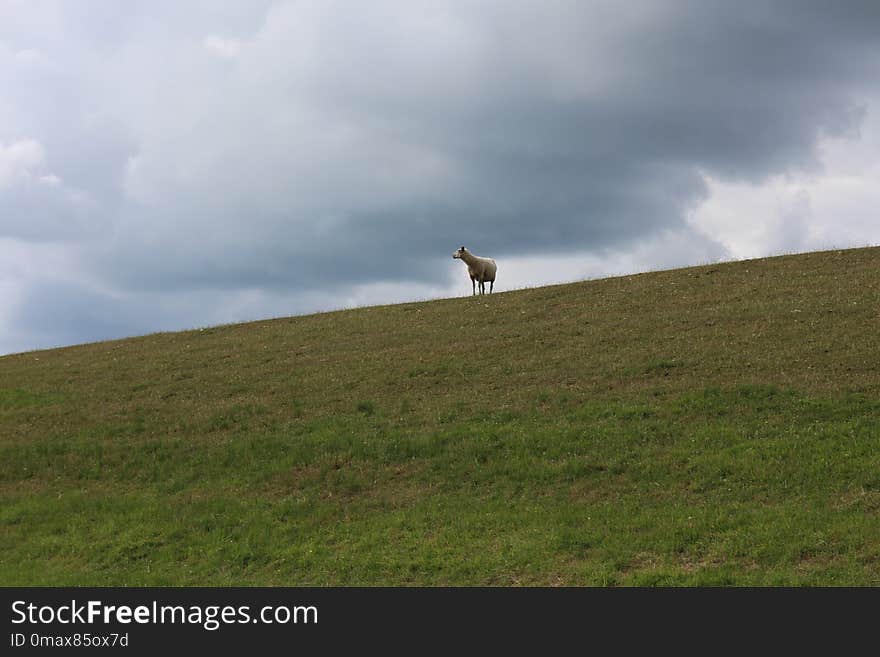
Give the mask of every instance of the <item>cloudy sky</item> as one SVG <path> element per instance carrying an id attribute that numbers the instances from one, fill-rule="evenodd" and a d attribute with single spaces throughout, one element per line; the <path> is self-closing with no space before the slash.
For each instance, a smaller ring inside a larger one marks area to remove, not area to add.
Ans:
<path id="1" fill-rule="evenodd" d="M 0 353 L 351 306 L 470 294 L 464 266 L 450 257 L 460 244 L 499 261 L 497 290 L 762 255 L 880 244 L 880 2 L 859 2 L 495 0 L 460 1 L 214 0 L 0 0 Z"/>

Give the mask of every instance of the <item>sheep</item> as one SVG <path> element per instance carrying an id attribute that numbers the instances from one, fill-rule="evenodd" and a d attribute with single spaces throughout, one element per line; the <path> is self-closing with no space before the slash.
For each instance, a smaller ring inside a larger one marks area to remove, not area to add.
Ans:
<path id="1" fill-rule="evenodd" d="M 497 266 L 494 260 L 490 258 L 476 256 L 471 253 L 463 246 L 462 246 L 452 254 L 453 259 L 460 259 L 465 262 L 468 268 L 468 273 L 472 283 L 473 295 L 476 295 L 476 284 L 479 283 L 480 293 L 485 294 L 484 282 L 490 282 L 490 293 L 493 291 L 497 270 Z"/>

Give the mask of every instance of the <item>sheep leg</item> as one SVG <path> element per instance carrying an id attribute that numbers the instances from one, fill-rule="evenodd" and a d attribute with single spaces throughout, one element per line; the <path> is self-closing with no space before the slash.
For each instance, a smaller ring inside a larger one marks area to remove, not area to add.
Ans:
<path id="1" fill-rule="evenodd" d="M 494 280 L 492 281 L 490 281 L 490 293 L 492 293 L 494 286 Z"/>

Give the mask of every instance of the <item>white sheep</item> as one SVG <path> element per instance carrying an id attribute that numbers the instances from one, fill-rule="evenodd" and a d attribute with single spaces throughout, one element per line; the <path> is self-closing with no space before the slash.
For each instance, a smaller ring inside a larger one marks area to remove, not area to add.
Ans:
<path id="1" fill-rule="evenodd" d="M 453 258 L 463 260 L 466 264 L 468 268 L 468 273 L 472 282 L 473 295 L 476 295 L 476 284 L 479 283 L 480 291 L 481 295 L 485 293 L 484 282 L 490 282 L 490 293 L 492 292 L 497 270 L 497 266 L 494 260 L 490 258 L 475 256 L 463 246 L 453 253 Z"/>

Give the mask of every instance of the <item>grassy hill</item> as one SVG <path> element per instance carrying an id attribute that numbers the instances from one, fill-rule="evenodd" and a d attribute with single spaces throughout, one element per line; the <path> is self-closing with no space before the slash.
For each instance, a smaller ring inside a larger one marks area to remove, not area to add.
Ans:
<path id="1" fill-rule="evenodd" d="M 690 268 L 497 294 L 343 311 L 0 357 L 0 585 L 435 585 L 776 584 L 880 585 L 880 248 L 806 254 Z"/>

